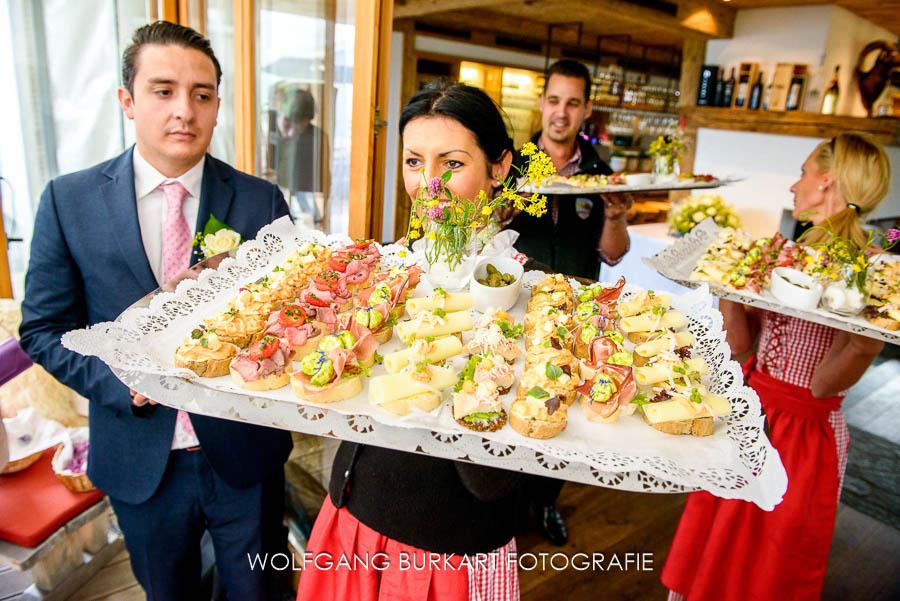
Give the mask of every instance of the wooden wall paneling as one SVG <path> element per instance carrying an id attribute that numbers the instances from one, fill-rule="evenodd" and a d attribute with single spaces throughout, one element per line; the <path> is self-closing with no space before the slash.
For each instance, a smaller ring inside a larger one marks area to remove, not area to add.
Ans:
<path id="1" fill-rule="evenodd" d="M 417 91 L 417 55 L 415 49 L 415 35 L 414 22 L 410 19 L 394 21 L 394 27 L 403 33 L 403 49 L 401 81 L 401 107 L 405 105 L 408 100 Z M 410 215 L 411 203 L 406 191 L 403 179 L 402 138 L 398 146 L 398 167 L 396 181 L 396 189 L 394 233 L 395 240 L 405 236 Z"/>
<path id="2" fill-rule="evenodd" d="M 178 16 L 178 6 L 179 0 L 160 0 L 161 8 L 161 14 L 160 19 L 166 21 L 173 23 L 179 23 Z"/>
<path id="3" fill-rule="evenodd" d="M 2 190 L 0 190 L 0 298 L 13 298 L 7 247 L 8 243 L 3 223 L 2 210 Z"/>
<path id="4" fill-rule="evenodd" d="M 405 18 L 422 16 L 427 14 L 461 10 L 473 8 L 481 8 L 488 7 L 493 4 L 509 3 L 509 0 L 396 0 L 393 10 L 394 17 L 399 18 Z"/>
<path id="5" fill-rule="evenodd" d="M 818 113 L 794 111 L 751 111 L 711 107 L 693 107 L 687 106 L 681 111 L 686 119 L 687 126 L 695 130 L 700 127 L 716 129 L 743 131 L 821 138 L 829 138 L 841 132 L 849 130 L 865 131 L 877 139 L 883 144 L 894 144 L 900 135 L 900 118 L 870 118 L 828 115 L 822 115 Z"/>
<path id="6" fill-rule="evenodd" d="M 389 53 L 392 0 L 355 0 L 355 22 L 354 65 L 352 131 L 349 192 L 349 234 L 355 238 L 367 238 L 373 235 L 373 225 L 381 221 L 381 215 L 374 215 L 384 202 L 377 196 L 382 192 L 373 186 L 383 178 L 375 176 L 379 169 L 384 170 L 384 135 L 379 141 L 376 137 L 376 107 L 385 106 L 378 104 L 382 95 L 381 87 L 386 87 L 386 81 L 381 86 L 379 78 L 386 75 L 390 65 L 379 65 Z M 383 94 L 386 100 L 386 89 Z"/>
<path id="7" fill-rule="evenodd" d="M 148 24 L 159 20 L 159 0 L 146 0 L 146 11 L 148 20 Z"/>
<path id="8" fill-rule="evenodd" d="M 322 225 L 324 232 L 333 232 L 331 221 L 330 206 L 330 192 L 331 188 L 330 169 L 331 146 L 334 140 L 335 122 L 335 115 L 334 106 L 336 98 L 335 75 L 335 28 L 337 16 L 337 0 L 327 0 L 325 8 L 325 38 L 323 87 L 321 113 L 321 127 L 323 134 L 322 146 L 323 150 L 322 165 L 321 164 L 323 190 Z"/>
<path id="9" fill-rule="evenodd" d="M 234 0 L 233 7 L 234 33 L 235 144 L 235 168 L 249 174 L 256 174 L 255 158 L 256 128 L 255 81 L 255 9 L 253 0 Z"/>
<path id="10" fill-rule="evenodd" d="M 374 135 L 375 156 L 373 166 L 373 178 L 371 202 L 372 208 L 370 215 L 370 227 L 368 236 L 380 240 L 382 236 L 383 226 L 383 218 L 387 131 L 387 112 L 389 93 L 391 42 L 393 26 L 393 19 L 392 15 L 393 5 L 392 0 L 384 0 L 378 26 L 378 49 L 377 74 L 375 96 L 377 112 Z"/>
<path id="11" fill-rule="evenodd" d="M 705 38 L 692 36 L 685 39 L 682 50 L 681 75 L 679 86 L 680 94 L 679 103 L 683 110 L 689 107 L 693 107 L 696 103 L 701 68 L 704 62 L 707 42 Z M 683 137 L 687 147 L 680 163 L 680 168 L 683 173 L 693 173 L 697 141 L 697 128 L 690 120 L 684 119 L 682 124 L 684 128 Z M 688 191 L 673 191 L 669 193 L 669 202 L 674 203 L 690 195 Z"/>

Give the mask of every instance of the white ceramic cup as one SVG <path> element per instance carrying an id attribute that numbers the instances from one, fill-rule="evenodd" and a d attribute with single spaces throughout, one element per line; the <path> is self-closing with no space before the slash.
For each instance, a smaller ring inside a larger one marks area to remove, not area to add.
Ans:
<path id="1" fill-rule="evenodd" d="M 483 313 L 490 308 L 507 310 L 514 306 L 518 298 L 524 269 L 522 265 L 514 259 L 506 257 L 484 257 L 477 262 L 470 284 L 470 291 L 473 302 L 473 308 L 477 311 Z M 481 284 L 476 280 L 487 278 L 487 264 L 493 265 L 499 272 L 511 274 L 516 280 L 511 284 L 501 287 L 492 287 Z"/>

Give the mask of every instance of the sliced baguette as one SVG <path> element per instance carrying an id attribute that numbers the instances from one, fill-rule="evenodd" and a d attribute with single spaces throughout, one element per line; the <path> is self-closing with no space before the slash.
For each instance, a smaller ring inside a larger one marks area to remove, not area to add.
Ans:
<path id="1" fill-rule="evenodd" d="M 200 377 L 211 378 L 223 376 L 229 374 L 229 365 L 233 358 L 240 352 L 240 348 L 235 345 L 228 343 L 232 348 L 229 356 L 222 359 L 214 359 L 194 360 L 185 358 L 176 350 L 174 363 L 176 367 L 189 369 L 195 373 Z"/>
<path id="2" fill-rule="evenodd" d="M 676 435 L 686 435 L 688 434 L 699 437 L 712 435 L 714 432 L 714 418 L 709 416 L 682 420 L 663 422 L 655 424 L 650 423 L 645 414 L 644 417 L 645 422 L 652 427 L 664 433 Z"/>
<path id="3" fill-rule="evenodd" d="M 333 387 L 312 392 L 305 391 L 302 385 L 303 384 L 310 388 L 316 388 L 311 385 L 309 376 L 298 371 L 294 373 L 290 380 L 291 386 L 294 393 L 298 398 L 312 402 L 319 403 L 329 403 L 347 399 L 359 394 L 363 388 L 361 376 L 356 376 L 345 378 L 342 377 L 340 382 Z"/>
<path id="4" fill-rule="evenodd" d="M 266 377 L 250 381 L 245 381 L 237 371 L 229 367 L 232 378 L 236 384 L 242 388 L 253 391 L 260 391 L 277 389 L 285 386 L 290 382 L 291 376 L 290 372 L 286 369 L 280 374 L 273 374 Z"/>

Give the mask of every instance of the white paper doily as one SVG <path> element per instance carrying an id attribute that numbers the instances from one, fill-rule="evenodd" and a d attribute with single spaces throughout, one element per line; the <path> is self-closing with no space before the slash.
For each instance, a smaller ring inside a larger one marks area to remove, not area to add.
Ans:
<path id="1" fill-rule="evenodd" d="M 665 435 L 648 427 L 638 415 L 623 418 L 613 425 L 588 423 L 577 404 L 570 407 L 568 428 L 560 435 L 547 441 L 522 437 L 509 428 L 493 433 L 472 434 L 454 422 L 449 402 L 434 412 L 398 417 L 367 401 L 367 381 L 363 392 L 355 398 L 321 407 L 301 402 L 287 388 L 248 395 L 234 386 L 228 377 L 202 380 L 189 371 L 173 367 L 174 350 L 201 319 L 220 312 L 241 286 L 267 274 L 297 245 L 311 240 L 336 249 L 350 241 L 345 235 L 326 236 L 318 231 L 301 229 L 284 218 L 262 229 L 257 239 L 243 244 L 234 259 L 226 259 L 217 270 L 204 270 L 197 280 L 181 281 L 174 293 L 159 293 L 144 307 L 128 309 L 115 323 L 97 324 L 88 329 L 69 332 L 63 338 L 64 346 L 82 354 L 100 356 L 129 387 L 166 405 L 196 413 L 500 467 L 622 489 L 653 492 L 681 492 L 703 488 L 720 497 L 748 500 L 768 510 L 780 502 L 788 482 L 778 454 L 763 433 L 763 420 L 756 392 L 744 386 L 739 365 L 730 359 L 730 350 L 725 341 L 721 315 L 712 306 L 712 298 L 705 287 L 673 299 L 674 308 L 683 312 L 712 373 L 705 382 L 712 391 L 729 399 L 733 408 L 731 416 L 718 420 L 715 435 L 701 438 Z M 519 303 L 509 312 L 521 322 L 529 290 L 545 276 L 542 272 L 526 272 Z M 382 266 L 388 267 L 412 261 L 401 246 L 389 245 L 383 248 Z M 378 350 L 383 354 L 401 346 L 395 339 Z M 417 296 L 429 293 L 424 282 L 417 290 Z M 513 367 L 521 374 L 524 359 L 520 358 Z M 507 409 L 515 392 L 504 397 Z M 626 286 L 624 300 L 635 291 Z M 384 373 L 383 367 L 375 366 L 373 374 Z M 456 357 L 456 368 L 464 359 Z"/>

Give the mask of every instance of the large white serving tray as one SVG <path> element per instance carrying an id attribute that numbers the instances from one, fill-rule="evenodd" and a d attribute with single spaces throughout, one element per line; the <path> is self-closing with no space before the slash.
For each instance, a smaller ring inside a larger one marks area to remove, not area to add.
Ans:
<path id="1" fill-rule="evenodd" d="M 473 433 L 453 421 L 449 395 L 435 412 L 398 417 L 367 401 L 367 382 L 362 393 L 352 399 L 320 406 L 299 401 L 288 388 L 251 394 L 235 386 L 228 377 L 205 379 L 173 365 L 174 350 L 201 319 L 219 312 L 242 285 L 269 273 L 299 243 L 315 240 L 335 249 L 349 242 L 349 238 L 299 228 L 284 218 L 262 229 L 256 240 L 244 243 L 234 259 L 227 259 L 215 270 L 204 270 L 197 279 L 181 282 L 174 293 L 163 292 L 124 312 L 117 321 L 67 333 L 62 342 L 73 351 L 102 358 L 129 387 L 167 406 L 207 415 L 297 431 L 621 489 L 651 492 L 681 492 L 703 488 L 721 497 L 749 500 L 768 510 L 780 502 L 788 482 L 778 454 L 763 433 L 764 420 L 755 391 L 744 386 L 739 365 L 730 359 L 730 350 L 725 342 L 721 316 L 712 306 L 712 297 L 704 288 L 673 299 L 673 306 L 687 315 L 688 325 L 712 371 L 705 384 L 731 401 L 733 414 L 717 421 L 715 434 L 708 437 L 670 436 L 651 429 L 636 413 L 608 426 L 587 422 L 579 405 L 570 407 L 568 428 L 552 440 L 523 438 L 508 426 L 495 433 Z M 510 313 L 521 323 L 530 289 L 545 275 L 531 270 L 522 277 L 522 296 Z M 382 266 L 392 266 L 411 259 L 400 246 L 384 246 Z M 395 339 L 378 349 L 382 355 L 402 345 Z M 417 297 L 430 293 L 424 280 L 416 291 Z M 503 398 L 507 409 L 514 396 L 514 391 Z M 452 362 L 457 369 L 466 361 L 460 356 Z M 385 373 L 382 365 L 374 367 L 373 375 Z M 515 367 L 520 374 L 524 363 L 520 358 Z"/>
<path id="2" fill-rule="evenodd" d="M 812 310 L 797 309 L 783 304 L 766 287 L 758 294 L 750 291 L 733 289 L 709 282 L 701 282 L 690 280 L 690 275 L 700 258 L 706 250 L 718 237 L 721 228 L 711 218 L 702 222 L 689 233 L 655 255 L 642 259 L 645 264 L 667 278 L 684 286 L 695 288 L 701 285 L 708 288 L 712 294 L 725 299 L 783 314 L 793 316 L 824 325 L 900 345 L 900 331 L 893 331 L 877 327 L 860 315 L 846 316 L 830 312 L 820 307 Z"/>

